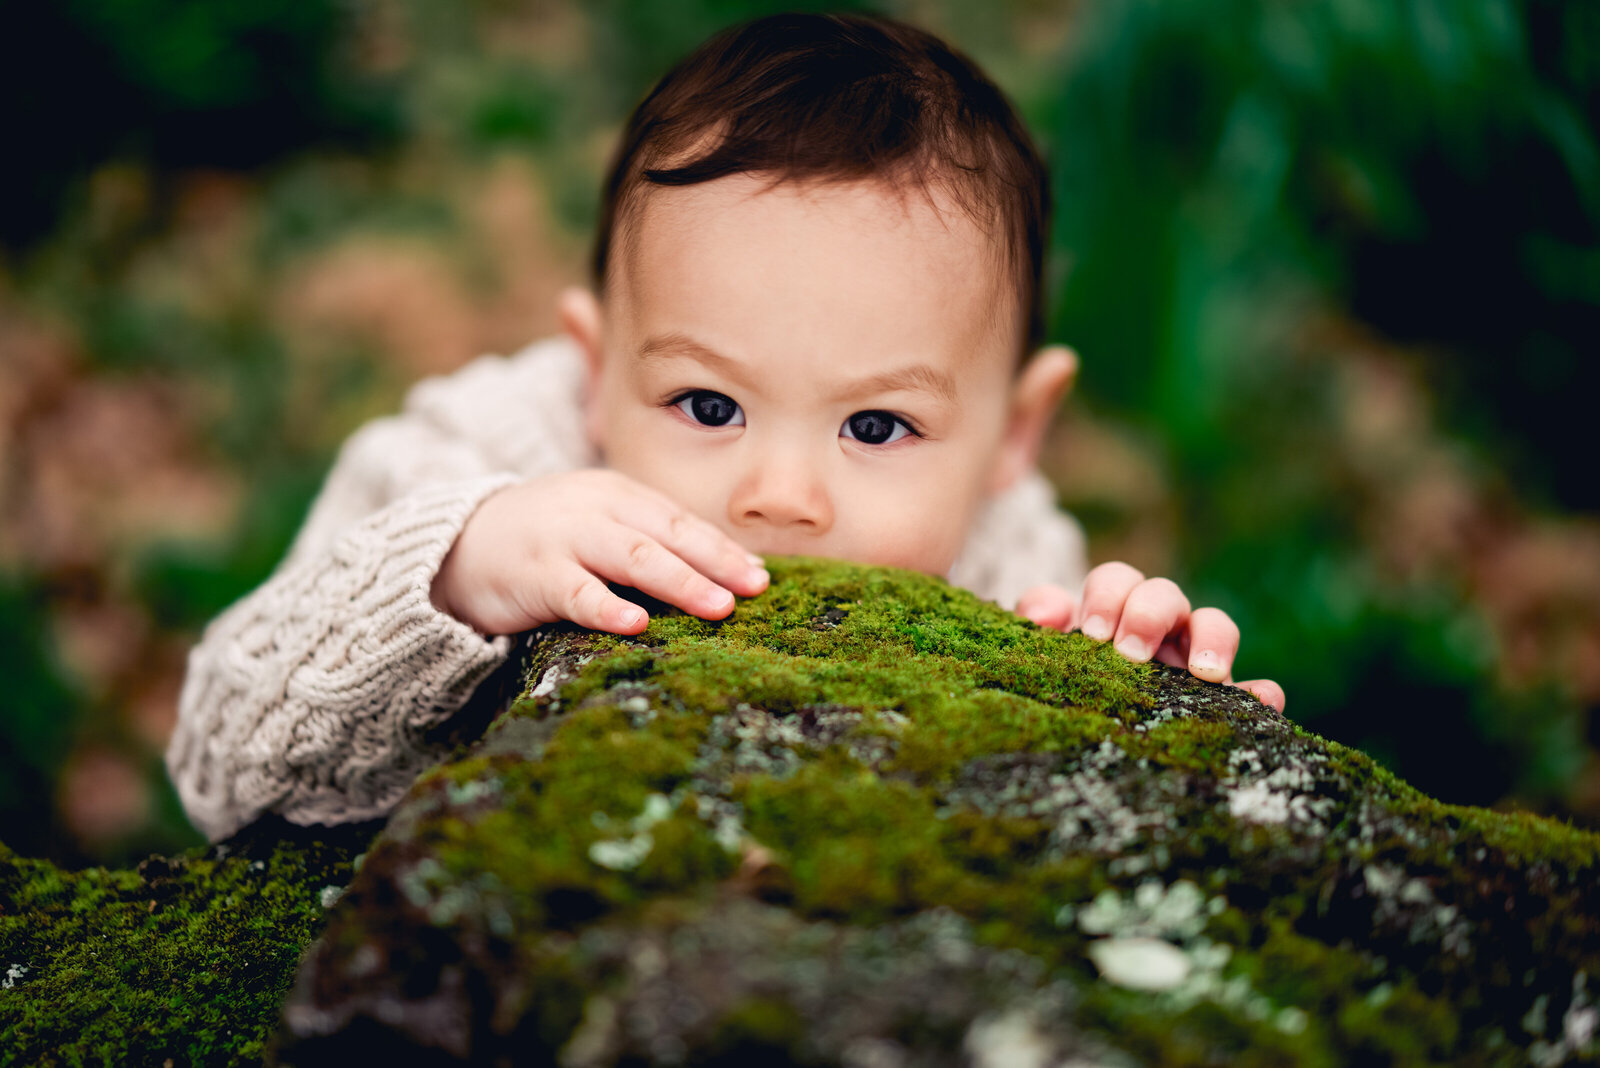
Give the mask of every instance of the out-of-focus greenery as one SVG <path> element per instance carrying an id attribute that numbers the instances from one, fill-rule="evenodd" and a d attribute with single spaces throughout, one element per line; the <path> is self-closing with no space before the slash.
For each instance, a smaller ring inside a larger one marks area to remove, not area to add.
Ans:
<path id="1" fill-rule="evenodd" d="M 0 718 L 0 795 L 0 814 L 7 814 L 5 840 L 23 854 L 42 854 L 49 846 L 49 836 L 42 833 L 38 821 L 18 818 L 22 813 L 39 811 L 41 798 L 48 801 L 59 766 L 66 756 L 77 711 L 75 696 L 63 680 L 47 643 L 40 639 L 36 622 L 48 612 L 37 593 L 9 585 L 0 588 L 0 676 L 6 680 L 6 708 Z"/>
<path id="2" fill-rule="evenodd" d="M 1598 483 L 1570 439 L 1587 424 L 1600 313 L 1600 8 L 1581 0 L 1207 0 L 1004 1 L 852 4 L 916 20 L 973 54 L 1015 99 L 1055 167 L 1057 211 L 1050 270 L 1051 335 L 1080 349 L 1085 371 L 1045 465 L 1089 530 L 1096 560 L 1120 555 L 1232 613 L 1245 633 L 1240 673 L 1280 679 L 1293 716 L 1373 754 L 1444 800 L 1486 803 L 1508 798 L 1600 820 L 1590 707 L 1599 704 L 1600 551 Z M 717 27 L 792 5 L 742 0 L 472 0 L 71 1 L 0 4 L 0 71 L 20 147 L 0 173 L 0 622 L 7 693 L 0 708 L 0 820 L 13 847 L 69 860 L 109 859 L 190 842 L 158 757 L 187 648 L 207 619 L 261 580 L 284 551 L 339 441 L 362 420 L 393 408 L 408 381 L 548 331 L 555 286 L 581 278 L 603 165 L 627 110 L 672 63 Z M 82 754 L 117 754 L 145 785 L 145 816 L 92 829 L 73 804 L 103 777 Z"/>
<path id="3" fill-rule="evenodd" d="M 1394 339 L 1440 347 L 1426 368 L 1454 429 L 1477 436 L 1525 489 L 1572 507 L 1600 506 L 1600 479 L 1566 446 L 1600 388 L 1600 366 L 1592 357 L 1600 320 L 1600 9 L 1591 4 L 1498 0 L 1357 0 L 1312 4 L 1222 2 L 1101 4 L 1086 25 L 1072 72 L 1050 122 L 1060 148 L 1060 242 L 1079 266 L 1058 303 L 1056 326 L 1092 348 L 1118 353 L 1116 364 L 1089 368 L 1095 390 L 1106 401 L 1179 434 L 1180 453 L 1198 457 L 1194 435 L 1209 436 L 1227 399 L 1260 376 L 1261 346 L 1240 345 L 1232 315 L 1259 322 L 1279 299 L 1310 290 Z"/>
<path id="4" fill-rule="evenodd" d="M 1332 317 L 1416 350 L 1411 367 L 1432 394 L 1445 438 L 1518 498 L 1593 510 L 1600 498 L 1589 450 L 1571 449 L 1600 389 L 1600 58 L 1600 7 L 1581 3 L 1391 0 L 1304 4 L 1234 1 L 1096 4 L 1084 22 L 1063 89 L 1044 122 L 1054 150 L 1059 198 L 1057 249 L 1068 269 L 1052 325 L 1086 352 L 1085 392 L 1105 410 L 1148 427 L 1170 476 L 1179 565 L 1201 598 L 1227 604 L 1246 634 L 1247 661 L 1285 680 L 1295 715 L 1336 736 L 1365 745 L 1429 791 L 1486 804 L 1513 790 L 1551 797 L 1565 788 L 1583 760 L 1582 721 L 1556 678 L 1509 691 L 1497 683 L 1494 638 L 1463 570 L 1393 567 L 1391 547 L 1373 544 L 1382 489 L 1341 440 L 1341 411 L 1341 359 L 1361 360 L 1363 346 L 1314 333 Z M 1386 460 L 1399 478 L 1414 460 L 1397 448 Z"/>
<path id="5" fill-rule="evenodd" d="M 240 0 L 219 5 L 180 0 L 13 0 L 0 6 L 0 93 L 7 104 L 10 143 L 19 158 L 0 171 L 0 239 L 12 245 L 41 237 L 55 220 L 60 190 L 106 159 L 134 156 L 164 169 L 203 166 L 248 167 L 270 163 L 315 143 L 374 146 L 396 133 L 395 93 L 350 79 L 339 52 L 347 28 L 341 5 L 327 0 Z"/>

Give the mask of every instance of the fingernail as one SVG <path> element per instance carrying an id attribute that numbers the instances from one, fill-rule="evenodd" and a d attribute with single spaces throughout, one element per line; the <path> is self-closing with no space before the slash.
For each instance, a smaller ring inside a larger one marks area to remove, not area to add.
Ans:
<path id="1" fill-rule="evenodd" d="M 735 599 L 733 594 L 725 590 L 721 590 L 711 598 L 711 602 L 710 606 L 713 611 L 722 612 L 732 609 Z"/>
<path id="2" fill-rule="evenodd" d="M 1216 653 L 1210 650 L 1201 650 L 1193 654 L 1190 659 L 1190 671 L 1194 674 L 1214 674 L 1221 670 L 1221 659 Z"/>
<path id="3" fill-rule="evenodd" d="M 755 566 L 747 573 L 746 580 L 748 584 L 756 586 L 765 586 L 770 583 L 770 576 L 765 567 Z"/>
<path id="4" fill-rule="evenodd" d="M 747 553 L 747 560 L 751 567 L 757 569 L 764 569 L 765 565 L 764 558 L 754 553 Z"/>
<path id="5" fill-rule="evenodd" d="M 1112 635 L 1112 629 L 1107 620 L 1102 617 L 1095 615 L 1087 618 L 1082 625 L 1081 630 L 1087 636 L 1096 641 L 1107 641 Z"/>
<path id="6" fill-rule="evenodd" d="M 1132 635 L 1126 635 L 1116 646 L 1117 650 L 1128 659 L 1135 661 L 1142 661 L 1148 659 L 1150 655 L 1150 649 L 1144 641 Z"/>
<path id="7" fill-rule="evenodd" d="M 639 626 L 647 621 L 647 614 L 641 609 L 637 607 L 631 607 L 623 610 L 621 615 L 623 628 L 631 628 Z"/>

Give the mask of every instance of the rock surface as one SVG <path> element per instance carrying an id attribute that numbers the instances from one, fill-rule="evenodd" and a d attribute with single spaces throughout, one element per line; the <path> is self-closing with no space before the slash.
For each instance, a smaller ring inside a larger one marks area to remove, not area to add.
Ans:
<path id="1" fill-rule="evenodd" d="M 282 1059 L 311 1065 L 391 1046 L 428 1049 L 441 1060 L 542 1061 L 573 1067 L 627 1063 L 979 1064 L 1554 1064 L 1596 1058 L 1597 1007 L 1589 982 L 1600 962 L 1599 836 L 1533 817 L 1442 805 L 1417 793 L 1359 754 L 1301 731 L 1247 695 L 1163 669 L 1132 665 L 1086 639 L 1040 630 L 931 579 L 799 560 L 775 568 L 773 589 L 720 624 L 660 618 L 637 640 L 558 630 L 536 647 L 524 695 L 472 755 L 425 775 L 375 845 L 303 969 L 284 1016 Z"/>
<path id="2" fill-rule="evenodd" d="M 633 639 L 556 628 L 533 647 L 524 694 L 476 746 L 423 776 L 364 856 L 361 828 L 336 843 L 280 842 L 271 828 L 225 851 L 150 862 L 138 872 L 66 872 L 0 852 L 0 1061 L 247 1063 L 260 1059 L 297 957 L 328 916 L 326 931 L 304 957 L 271 1051 L 286 1064 L 324 1064 L 347 1058 L 589 1065 L 707 1063 L 1062 1065 L 1213 1064 L 1557 1064 L 1600 1059 L 1593 978 L 1600 963 L 1600 836 L 1539 818 L 1444 805 L 1419 794 L 1359 754 L 1301 731 L 1245 694 L 1125 660 L 1079 636 L 1043 631 L 930 578 L 809 561 L 778 561 L 771 590 L 719 624 L 667 616 Z"/>

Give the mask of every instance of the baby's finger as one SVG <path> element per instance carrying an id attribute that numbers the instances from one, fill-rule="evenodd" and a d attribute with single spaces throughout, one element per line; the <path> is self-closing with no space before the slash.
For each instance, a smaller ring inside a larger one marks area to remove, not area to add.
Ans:
<path id="1" fill-rule="evenodd" d="M 715 525 L 695 515 L 664 496 L 642 487 L 638 487 L 648 499 L 642 506 L 619 509 L 614 513 L 619 522 L 632 526 L 662 545 L 706 577 L 741 595 L 753 596 L 762 592 L 771 581 L 760 557 L 750 553 Z"/>
<path id="2" fill-rule="evenodd" d="M 705 576 L 663 545 L 635 529 L 619 524 L 606 530 L 579 549 L 579 563 L 604 579 L 635 588 L 654 598 L 705 619 L 719 619 L 728 615 L 734 607 L 734 595 Z"/>
<path id="3" fill-rule="evenodd" d="M 1097 641 L 1108 641 L 1117 631 L 1125 602 L 1130 592 L 1144 580 L 1143 574 L 1126 563 L 1114 562 L 1101 565 L 1090 571 L 1084 582 L 1082 602 L 1079 609 L 1080 628 L 1085 635 Z"/>
<path id="4" fill-rule="evenodd" d="M 1221 683 L 1228 678 L 1240 641 L 1239 629 L 1225 612 L 1213 607 L 1203 607 L 1192 612 L 1189 627 L 1190 640 L 1187 667 L 1194 676 L 1208 681 Z"/>
<path id="5" fill-rule="evenodd" d="M 1072 593 L 1058 586 L 1045 585 L 1032 588 L 1024 593 L 1017 602 L 1016 613 L 1038 625 L 1065 632 L 1073 625 L 1078 600 Z"/>
<path id="6" fill-rule="evenodd" d="M 599 579 L 581 568 L 573 567 L 565 574 L 556 578 L 556 589 L 562 590 L 552 608 L 558 618 L 565 619 L 588 629 L 620 634 L 638 634 L 648 625 L 648 614 L 641 608 L 616 595 Z"/>
<path id="7" fill-rule="evenodd" d="M 1238 687 L 1251 693 L 1264 703 L 1269 705 L 1281 712 L 1285 709 L 1286 698 L 1283 690 L 1275 681 L 1264 679 L 1259 679 L 1236 683 Z"/>
<path id="8" fill-rule="evenodd" d="M 1187 671 L 1188 659 L 1188 632 L 1184 630 L 1175 635 L 1169 635 L 1154 655 L 1153 659 L 1171 667 Z"/>
<path id="9" fill-rule="evenodd" d="M 1190 616 L 1190 603 L 1179 587 L 1169 579 L 1153 578 L 1138 584 L 1128 595 L 1124 603 L 1115 641 L 1115 648 L 1131 661 L 1148 661 L 1169 635 L 1177 632 L 1186 625 Z"/>

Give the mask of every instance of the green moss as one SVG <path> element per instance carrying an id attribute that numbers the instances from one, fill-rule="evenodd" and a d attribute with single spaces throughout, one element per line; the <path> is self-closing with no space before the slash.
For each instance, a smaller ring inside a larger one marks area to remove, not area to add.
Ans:
<path id="1" fill-rule="evenodd" d="M 371 850 L 306 964 L 286 1016 L 285 1063 L 343 1059 L 377 1032 L 472 1060 L 556 1058 L 571 1066 L 679 1058 L 837 1063 L 876 1050 L 914 1062 L 965 1050 L 977 1061 L 1043 1048 L 1054 1058 L 1171 1064 L 1548 1063 L 1600 1054 L 1581 1040 L 1600 1014 L 1586 983 L 1600 968 L 1597 836 L 1545 819 L 1438 804 L 1352 751 L 1303 732 L 1246 695 L 1166 669 L 1130 665 L 1101 644 L 1042 630 L 927 577 L 800 560 L 772 562 L 773 587 L 720 623 L 659 614 L 643 635 L 625 639 L 554 627 L 532 650 L 526 691 L 470 754 L 424 774 Z M 256 1055 L 293 953 L 318 923 L 286 854 L 242 871 L 212 857 L 182 861 L 196 898 L 158 928 L 139 873 L 68 874 L 5 857 L 44 922 L 0 916 L 8 951 L 50 961 L 52 992 L 79 975 L 117 1006 L 101 1031 L 76 1007 L 55 1019 L 39 1000 L 2 1021 L 33 1048 L 75 1026 L 91 1037 L 66 1059 L 97 1059 L 120 1032 L 179 1057 L 227 1061 Z M 1094 963 L 1119 947 L 1160 948 L 1173 977 L 1158 991 L 1128 988 Z M 70 931 L 89 946 L 103 914 L 127 947 L 115 966 L 45 951 L 32 929 Z M 206 947 L 182 990 L 169 978 L 194 943 Z M 166 1009 L 166 1032 L 128 1022 Z M 217 1028 L 241 1014 L 253 1022 L 230 1037 Z M 277 955 L 238 951 L 277 938 Z M 239 961 L 270 957 L 257 976 Z M 241 988 L 244 1007 L 216 1008 Z"/>
<path id="2" fill-rule="evenodd" d="M 749 999 L 736 1006 L 721 1019 L 708 1045 L 709 1059 L 722 1059 L 730 1063 L 760 1063 L 775 1058 L 782 1059 L 786 1051 L 796 1045 L 803 1034 L 806 1023 L 794 1006 L 782 1000 L 758 997 Z"/>
<path id="3" fill-rule="evenodd" d="M 221 1064 L 260 1063 L 300 954 L 324 925 L 323 892 L 337 893 L 348 881 L 359 834 L 344 836 L 345 844 L 277 839 L 288 829 L 276 828 L 263 836 L 173 858 L 150 858 L 138 870 L 65 872 L 46 862 L 20 858 L 0 847 L 0 964 L 14 976 L 0 995 L 0 1061 L 19 1064 Z"/>
<path id="4" fill-rule="evenodd" d="M 1101 644 L 1038 627 L 930 577 L 798 558 L 772 563 L 773 585 L 762 597 L 742 603 L 730 619 L 716 624 L 680 616 L 654 619 L 643 637 L 672 667 L 652 673 L 652 679 L 712 705 L 729 700 L 726 669 L 744 653 L 755 668 L 756 687 L 772 687 L 779 698 L 804 703 L 815 696 L 860 707 L 893 707 L 912 700 L 928 706 L 962 700 L 978 690 L 992 689 L 1051 705 L 1088 705 L 1111 714 L 1149 706 L 1139 685 L 1150 669 L 1128 663 Z M 745 689 L 741 677 L 740 699 L 759 704 Z"/>

